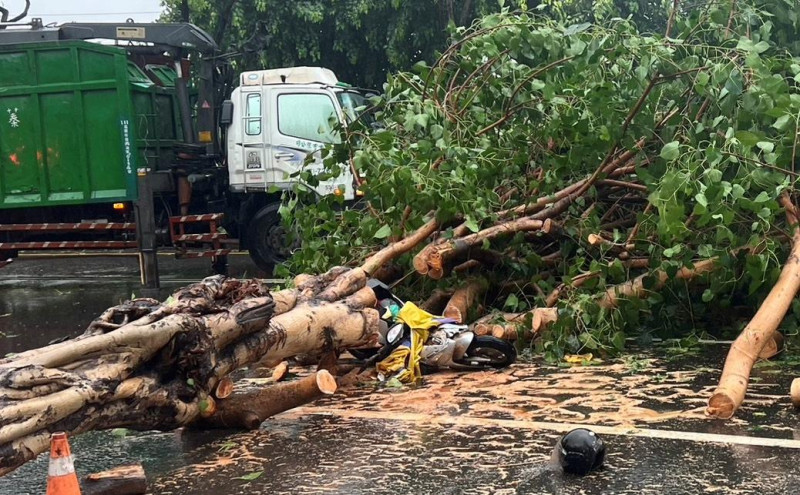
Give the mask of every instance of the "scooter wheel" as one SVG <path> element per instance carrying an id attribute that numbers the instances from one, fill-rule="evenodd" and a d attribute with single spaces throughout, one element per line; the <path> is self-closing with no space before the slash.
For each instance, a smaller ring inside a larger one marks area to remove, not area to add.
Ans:
<path id="1" fill-rule="evenodd" d="M 379 349 L 348 349 L 348 352 L 355 358 L 359 360 L 365 361 L 373 357 L 377 353 Z"/>
<path id="2" fill-rule="evenodd" d="M 489 367 L 498 368 L 504 368 L 514 363 L 517 356 L 516 350 L 513 344 L 508 341 L 489 336 L 475 336 L 467 351 L 466 355 L 462 360 L 469 363 L 471 358 L 478 358 Z"/>

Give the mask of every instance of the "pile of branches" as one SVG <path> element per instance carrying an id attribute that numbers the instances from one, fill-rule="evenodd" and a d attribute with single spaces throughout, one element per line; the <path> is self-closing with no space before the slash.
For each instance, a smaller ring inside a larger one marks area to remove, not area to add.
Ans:
<path id="1" fill-rule="evenodd" d="M 422 250 L 397 259 L 398 289 L 407 299 L 421 300 L 433 293 L 430 309 L 454 292 L 473 304 L 466 320 L 479 319 L 476 331 L 531 342 L 533 350 L 556 362 L 569 353 L 611 354 L 622 349 L 628 337 L 727 336 L 756 314 L 733 353 L 721 388 L 708 413 L 728 418 L 741 402 L 751 365 L 765 347 L 777 348 L 776 328 L 794 336 L 800 317 L 800 305 L 794 304 L 796 271 L 795 211 L 800 115 L 800 53 L 793 53 L 800 26 L 788 1 L 733 0 L 683 8 L 678 0 L 672 3 L 663 33 L 640 33 L 631 22 L 617 18 L 606 24 L 562 24 L 529 12 L 491 14 L 470 28 L 456 30 L 452 44 L 433 64 L 419 63 L 413 72 L 392 75 L 363 123 L 376 119 L 382 126 L 351 124 L 344 131 L 344 141 L 326 152 L 328 174 L 348 166 L 364 192 L 365 209 L 340 213 L 335 198 L 305 203 L 301 194 L 287 202 L 303 245 L 288 265 L 290 271 L 319 271 L 332 264 L 354 264 L 433 218 L 437 228 Z"/>

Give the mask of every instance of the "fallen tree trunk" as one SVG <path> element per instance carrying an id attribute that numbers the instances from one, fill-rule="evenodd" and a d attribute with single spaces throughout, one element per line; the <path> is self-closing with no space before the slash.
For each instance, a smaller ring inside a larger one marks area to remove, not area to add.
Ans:
<path id="1" fill-rule="evenodd" d="M 272 293 L 260 280 L 243 281 L 215 276 L 177 291 L 164 304 L 152 299 L 138 299 L 110 308 L 90 324 L 86 332 L 79 337 L 0 360 L 0 476 L 48 449 L 50 431 L 67 431 L 72 435 L 91 430 L 123 427 L 138 430 L 168 430 L 200 422 L 232 424 L 253 428 L 255 420 L 308 401 L 317 393 L 330 393 L 335 388 L 325 371 L 318 373 L 315 388 L 304 382 L 287 384 L 290 388 L 264 392 L 261 401 L 230 394 L 234 387 L 229 375 L 237 369 L 259 362 L 276 364 L 295 356 L 332 356 L 338 350 L 377 343 L 379 315 L 374 292 L 365 286 L 367 277 L 388 262 L 418 245 L 434 232 L 438 225 L 433 219 L 402 240 L 377 252 L 359 268 L 336 267 L 321 275 L 298 275 L 293 288 Z M 256 400 L 247 414 L 238 405 L 243 401 Z"/>
<path id="2" fill-rule="evenodd" d="M 237 368 L 262 360 L 277 362 L 301 353 L 321 355 L 328 350 L 361 345 L 377 339 L 378 315 L 373 291 L 363 287 L 366 278 L 349 270 L 336 269 L 324 275 L 307 279 L 297 288 L 272 294 L 259 281 L 243 282 L 215 276 L 176 293 L 167 304 L 156 306 L 150 301 L 124 305 L 106 312 L 81 337 L 0 360 L 0 475 L 46 450 L 50 431 L 65 430 L 75 434 L 97 428 L 172 429 L 214 415 L 219 405 L 215 393 L 225 396 L 227 376 Z M 139 317 L 125 324 L 125 315 Z M 326 297 L 342 299 L 327 302 Z"/>
<path id="3" fill-rule="evenodd" d="M 467 311 L 474 306 L 476 300 L 486 289 L 486 283 L 480 280 L 474 279 L 469 281 L 463 286 L 455 290 L 443 312 L 443 317 L 452 318 L 459 324 L 466 322 L 467 316 Z"/>
<path id="4" fill-rule="evenodd" d="M 556 320 L 558 315 L 557 308 L 536 308 L 528 312 L 522 313 L 507 313 L 491 314 L 477 320 L 470 326 L 471 330 L 478 335 L 489 335 L 506 340 L 516 340 L 521 336 L 526 340 L 532 340 L 548 325 Z"/>
<path id="5" fill-rule="evenodd" d="M 753 318 L 734 342 L 726 358 L 719 385 L 708 401 L 706 412 L 709 416 L 725 419 L 731 418 L 744 400 L 751 370 L 764 348 L 770 341 L 779 324 L 783 319 L 800 287 L 800 230 L 794 234 L 792 249 L 777 282 L 770 292 Z"/>
<path id="6" fill-rule="evenodd" d="M 525 217 L 519 219 L 511 220 L 488 228 L 479 232 L 452 240 L 447 240 L 430 244 L 424 248 L 415 256 L 413 261 L 414 267 L 419 274 L 435 279 L 441 279 L 445 274 L 449 261 L 467 252 L 474 247 L 479 246 L 485 241 L 501 236 L 519 232 L 539 230 L 543 227 L 545 221 Z"/>
<path id="7" fill-rule="evenodd" d="M 654 272 L 641 275 L 628 282 L 610 288 L 602 296 L 597 303 L 602 307 L 608 309 L 618 307 L 620 299 L 627 298 L 641 298 L 645 296 L 648 290 L 658 290 L 664 287 L 670 278 L 666 271 L 662 270 L 657 270 Z M 681 268 L 675 275 L 673 279 L 682 280 L 689 280 L 712 271 L 717 263 L 717 259 L 707 259 L 696 262 L 692 268 L 686 267 Z M 649 277 L 654 277 L 655 280 L 649 289 L 645 285 L 645 280 Z"/>

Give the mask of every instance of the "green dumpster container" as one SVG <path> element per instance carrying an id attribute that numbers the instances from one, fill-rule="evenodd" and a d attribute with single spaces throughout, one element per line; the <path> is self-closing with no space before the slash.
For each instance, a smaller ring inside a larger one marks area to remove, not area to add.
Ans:
<path id="1" fill-rule="evenodd" d="M 127 201 L 137 198 L 137 169 L 162 169 L 170 165 L 172 145 L 179 134 L 177 110 L 173 90 L 155 86 L 139 68 L 129 62 L 124 49 L 80 41 L 62 41 L 0 46 L 0 209 Z"/>

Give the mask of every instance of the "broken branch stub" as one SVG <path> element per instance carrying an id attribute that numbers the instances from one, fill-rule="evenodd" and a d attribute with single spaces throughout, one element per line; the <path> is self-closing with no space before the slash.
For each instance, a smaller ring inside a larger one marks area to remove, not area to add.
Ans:
<path id="1" fill-rule="evenodd" d="M 457 323 L 461 324 L 466 322 L 467 314 L 468 310 L 474 307 L 476 300 L 486 289 L 486 285 L 484 281 L 475 279 L 469 281 L 464 285 L 455 290 L 443 312 L 443 316 L 449 318 L 453 318 Z"/>
<path id="2" fill-rule="evenodd" d="M 204 421 L 201 425 L 219 428 L 243 428 L 251 430 L 258 428 L 265 419 L 298 406 L 305 404 L 325 395 L 332 395 L 337 389 L 336 379 L 326 370 L 319 370 L 312 374 L 297 380 L 283 383 L 260 390 L 243 393 L 236 393 L 220 403 L 217 413 Z"/>

